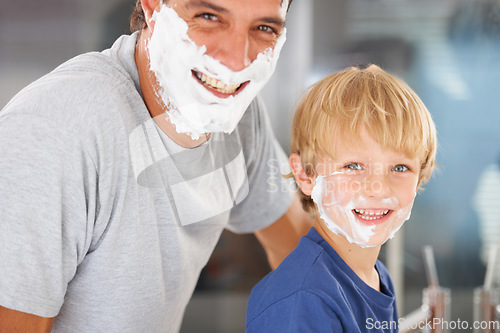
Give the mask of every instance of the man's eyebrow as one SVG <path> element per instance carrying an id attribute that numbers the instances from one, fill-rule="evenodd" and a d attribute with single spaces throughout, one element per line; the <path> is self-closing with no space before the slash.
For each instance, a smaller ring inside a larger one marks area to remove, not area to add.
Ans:
<path id="1" fill-rule="evenodd" d="M 202 9 L 204 8 L 213 10 L 220 13 L 229 13 L 228 9 L 217 5 L 209 1 L 203 0 L 191 0 L 187 2 L 186 7 L 190 9 Z M 267 17 L 259 18 L 262 22 L 279 26 L 281 28 L 285 27 L 285 22 L 282 18 L 270 16 L 271 17 Z"/>
<path id="2" fill-rule="evenodd" d="M 260 19 L 260 20 L 266 23 L 276 25 L 280 27 L 281 28 L 285 27 L 285 21 L 282 19 L 278 17 L 264 17 Z"/>
<path id="3" fill-rule="evenodd" d="M 212 9 L 212 10 L 223 13 L 227 13 L 228 11 L 226 8 L 218 6 L 209 1 L 201 0 L 192 0 L 187 3 L 186 7 L 191 9 L 204 8 Z"/>

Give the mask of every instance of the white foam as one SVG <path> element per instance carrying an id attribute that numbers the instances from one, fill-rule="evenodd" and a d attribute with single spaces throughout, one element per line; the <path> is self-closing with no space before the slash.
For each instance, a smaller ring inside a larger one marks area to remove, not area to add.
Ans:
<path id="1" fill-rule="evenodd" d="M 364 248 L 379 246 L 383 244 L 389 239 L 393 238 L 396 232 L 400 229 L 404 222 L 410 218 L 413 201 L 405 207 L 401 207 L 396 197 L 393 196 L 379 199 L 381 207 L 392 207 L 394 211 L 392 215 L 388 217 L 388 221 L 384 222 L 384 230 L 376 230 L 377 224 L 371 224 L 361 223 L 354 214 L 353 209 L 366 206 L 369 200 L 357 193 L 352 196 L 346 204 L 342 204 L 343 198 L 336 198 L 334 191 L 325 190 L 325 177 L 320 175 L 316 178 L 316 182 L 311 193 L 311 197 L 316 204 L 321 218 L 331 232 L 344 236 L 351 243 Z M 386 237 L 376 237 L 378 234 L 386 234 Z M 342 172 L 336 172 L 330 175 L 335 175 L 342 174 Z"/>
<path id="2" fill-rule="evenodd" d="M 269 48 L 259 54 L 255 60 L 247 67 L 236 73 L 212 57 L 206 54 L 206 47 L 196 45 L 188 36 L 188 24 L 178 16 L 175 10 L 163 4 L 161 10 L 154 13 L 152 18 L 155 22 L 154 30 L 148 44 L 151 70 L 154 72 L 161 89 L 158 96 L 166 107 L 166 112 L 170 120 L 175 126 L 177 132 L 189 134 L 195 140 L 205 133 L 218 132 L 232 133 L 245 111 L 257 94 L 265 85 L 274 71 L 279 54 L 286 39 L 286 32 L 284 28 L 273 49 Z M 193 69 L 205 74 L 226 84 L 238 84 L 249 81 L 245 88 L 235 95 L 225 98 L 217 97 L 205 88 L 192 74 Z"/>

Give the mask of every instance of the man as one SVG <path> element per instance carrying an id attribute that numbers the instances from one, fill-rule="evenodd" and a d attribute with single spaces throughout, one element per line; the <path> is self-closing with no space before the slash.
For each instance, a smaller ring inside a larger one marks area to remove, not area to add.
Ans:
<path id="1" fill-rule="evenodd" d="M 285 0 L 196 0 L 143 0 L 138 2 L 132 25 L 140 29 L 132 35 L 119 38 L 109 50 L 76 57 L 21 91 L 0 113 L 0 266 L 0 332 L 174 332 L 179 330 L 183 314 L 199 275 L 224 228 L 237 232 L 254 232 L 264 247 L 273 268 L 295 247 L 301 234 L 308 230 L 307 218 L 283 179 L 276 171 L 286 161 L 274 138 L 261 102 L 254 98 L 271 74 L 284 39 L 284 22 L 288 4 Z"/>

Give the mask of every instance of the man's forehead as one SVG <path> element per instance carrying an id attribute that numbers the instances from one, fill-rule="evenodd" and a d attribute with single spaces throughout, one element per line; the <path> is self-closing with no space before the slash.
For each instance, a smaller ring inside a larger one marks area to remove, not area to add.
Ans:
<path id="1" fill-rule="evenodd" d="M 222 5 L 226 2 L 232 2 L 235 0 L 163 0 L 163 3 L 168 4 L 186 4 L 194 6 L 195 5 L 207 5 L 205 6 L 216 5 L 218 4 Z M 260 1 L 279 4 L 280 9 L 280 13 L 281 13 L 285 16 L 289 6 L 291 0 L 260 0 Z M 249 1 L 245 0 L 243 1 Z"/>
<path id="2" fill-rule="evenodd" d="M 281 7 L 288 8 L 290 3 L 290 0 L 266 0 L 264 1 L 275 2 L 279 2 L 280 6 Z M 166 4 L 173 2 L 182 3 L 192 1 L 194 0 L 162 0 L 163 3 L 168 3 Z M 205 0 L 208 2 L 210 2 L 210 0 Z M 202 1 L 204 0 L 200 0 Z M 245 0 L 247 1 L 249 0 Z M 231 0 L 232 1 L 234 0 Z"/>

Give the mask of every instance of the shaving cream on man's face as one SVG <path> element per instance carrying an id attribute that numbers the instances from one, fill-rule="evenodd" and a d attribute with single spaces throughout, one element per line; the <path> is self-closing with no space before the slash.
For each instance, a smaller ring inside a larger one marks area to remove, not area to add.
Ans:
<path id="1" fill-rule="evenodd" d="M 277 40 L 274 50 L 270 48 L 259 54 L 255 60 L 246 68 L 238 72 L 233 71 L 212 57 L 206 54 L 206 48 L 197 46 L 188 36 L 188 24 L 171 8 L 163 4 L 160 12 L 154 12 L 152 19 L 155 23 L 154 30 L 148 44 L 151 69 L 154 73 L 161 88 L 158 94 L 166 109 L 170 122 L 174 124 L 177 132 L 189 134 L 194 141 L 204 133 L 219 132 L 231 133 L 236 127 L 248 106 L 267 82 L 274 71 L 279 54 L 286 38 L 285 28 Z M 224 98 L 215 95 L 204 87 L 201 81 L 206 82 L 217 90 L 226 94 L 237 92 Z"/>
<path id="2" fill-rule="evenodd" d="M 320 217 L 331 232 L 344 236 L 349 242 L 364 248 L 379 246 L 383 244 L 389 239 L 400 229 L 404 222 L 410 218 L 413 201 L 402 206 L 395 195 L 390 195 L 376 199 L 363 196 L 362 186 L 366 186 L 366 183 L 358 182 L 340 171 L 328 176 L 318 176 L 312 192 L 311 197 L 317 206 Z"/>

